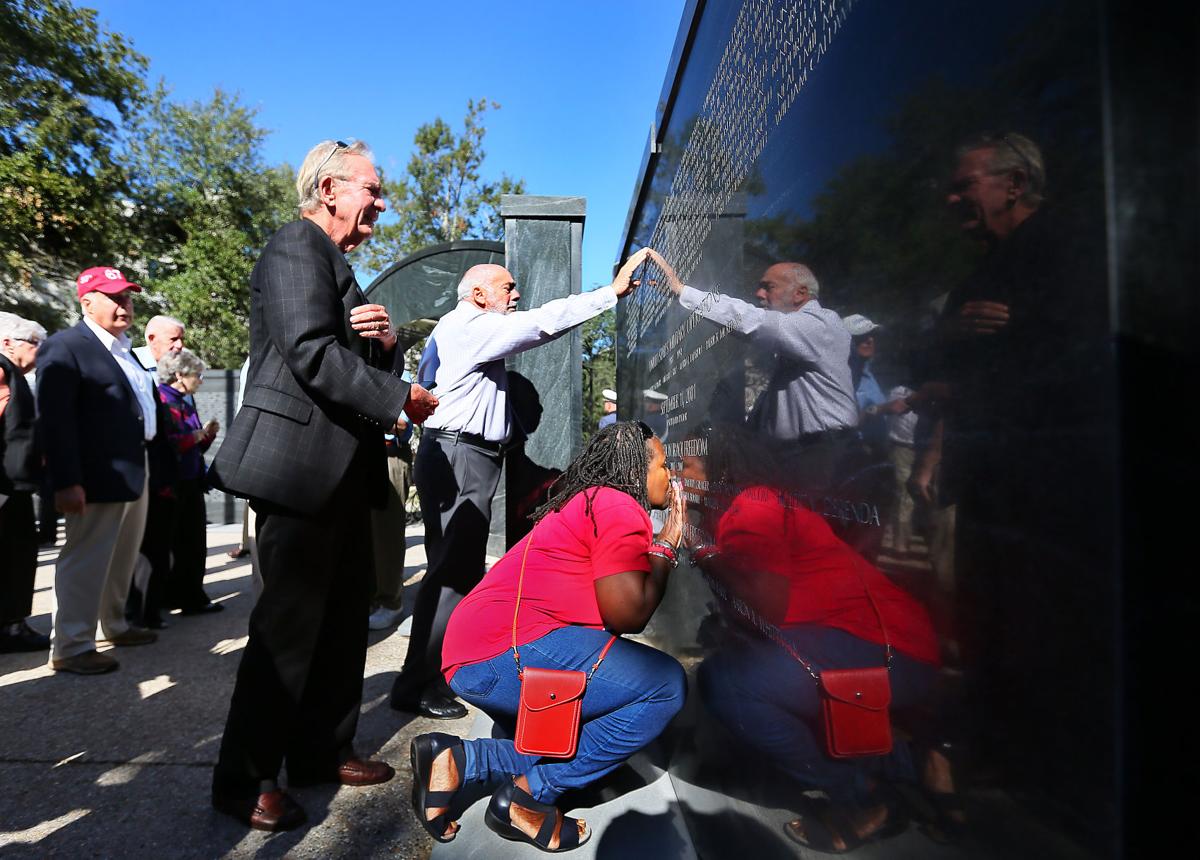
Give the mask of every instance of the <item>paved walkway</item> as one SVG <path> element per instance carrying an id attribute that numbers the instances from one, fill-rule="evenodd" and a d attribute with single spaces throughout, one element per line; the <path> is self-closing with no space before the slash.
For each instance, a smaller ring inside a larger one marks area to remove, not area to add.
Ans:
<path id="1" fill-rule="evenodd" d="M 249 559 L 231 561 L 225 552 L 240 540 L 240 527 L 222 526 L 209 529 L 207 592 L 227 608 L 220 614 L 186 617 L 173 615 L 156 645 L 115 650 L 122 668 L 108 675 L 84 677 L 50 672 L 44 654 L 0 654 L 0 855 L 7 857 L 375 857 L 428 858 L 432 843 L 414 819 L 409 806 L 408 746 L 412 736 L 436 728 L 465 735 L 473 720 L 437 723 L 400 714 L 387 707 L 387 694 L 407 648 L 407 638 L 392 630 L 371 634 L 357 744 L 360 752 L 381 757 L 397 767 L 397 777 L 385 785 L 363 788 L 306 788 L 294 792 L 309 814 L 311 825 L 289 833 L 267 834 L 250 831 L 209 807 L 210 779 L 251 608 Z M 32 625 L 48 632 L 55 549 L 40 553 Z M 413 577 L 424 569 L 420 526 L 408 529 L 408 574 Z"/>

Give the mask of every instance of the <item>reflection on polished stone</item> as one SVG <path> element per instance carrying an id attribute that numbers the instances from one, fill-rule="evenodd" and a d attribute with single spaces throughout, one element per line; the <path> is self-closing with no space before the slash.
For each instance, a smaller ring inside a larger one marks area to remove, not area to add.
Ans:
<path id="1" fill-rule="evenodd" d="M 951 9 L 932 0 L 902 4 L 749 0 L 738 5 L 702 4 L 669 95 L 621 250 L 649 246 L 658 253 L 637 296 L 618 309 L 619 411 L 653 423 L 689 501 L 690 570 L 681 565 L 647 635 L 690 669 L 693 696 L 664 742 L 672 752 L 669 769 L 701 854 L 787 856 L 797 838 L 832 848 L 888 835 L 912 856 L 954 839 L 961 857 L 1112 855 L 1117 800 L 1115 739 L 1117 581 L 1111 570 L 1116 515 L 1114 370 L 1108 302 L 1099 20 L 1095 6 L 1070 0 L 1015 0 L 1000 7 Z M 820 672 L 883 665 L 891 646 L 889 754 L 833 759 L 826 747 Z M 920 827 L 902 826 L 915 809 Z"/>

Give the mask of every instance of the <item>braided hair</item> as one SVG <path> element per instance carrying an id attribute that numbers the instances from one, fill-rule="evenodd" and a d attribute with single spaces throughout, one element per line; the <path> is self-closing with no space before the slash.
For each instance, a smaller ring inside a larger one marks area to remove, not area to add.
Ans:
<path id="1" fill-rule="evenodd" d="M 551 485 L 547 502 L 534 511 L 531 518 L 536 523 L 552 512 L 561 511 L 575 495 L 590 488 L 608 487 L 626 493 L 634 498 L 643 509 L 650 511 L 646 490 L 649 454 L 646 443 L 654 437 L 653 431 L 641 421 L 618 421 L 604 428 L 593 436 L 585 449 Z M 585 493 L 587 515 L 592 519 L 594 534 L 598 535 L 598 529 L 592 509 L 594 493 Z"/>

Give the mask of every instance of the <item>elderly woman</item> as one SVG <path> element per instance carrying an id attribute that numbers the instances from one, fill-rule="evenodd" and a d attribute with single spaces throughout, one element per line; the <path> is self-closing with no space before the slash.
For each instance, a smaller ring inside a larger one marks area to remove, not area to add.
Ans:
<path id="1" fill-rule="evenodd" d="M 172 489 L 176 506 L 174 521 L 175 538 L 171 543 L 175 553 L 168 578 L 166 591 L 169 604 L 180 607 L 184 615 L 215 611 L 221 605 L 212 603 L 203 589 L 206 549 L 204 494 L 205 490 L 205 465 L 203 456 L 217 435 L 219 424 L 214 418 L 202 426 L 192 398 L 202 383 L 205 364 L 194 353 L 185 348 L 176 353 L 166 353 L 158 362 L 159 391 L 169 411 L 170 419 L 167 436 L 179 459 L 178 477 Z"/>
<path id="2" fill-rule="evenodd" d="M 553 804 L 566 790 L 583 787 L 613 770 L 656 737 L 681 707 L 686 689 L 683 671 L 673 658 L 646 645 L 612 636 L 641 631 L 662 599 L 685 519 L 682 493 L 673 489 L 661 441 L 641 422 L 618 422 L 599 431 L 553 486 L 547 503 L 536 511 L 534 529 L 499 561 L 453 612 L 443 646 L 443 671 L 455 694 L 486 711 L 500 726 L 513 727 L 522 683 L 514 657 L 518 651 L 522 666 L 586 672 L 603 658 L 587 683 L 582 700 L 582 727 L 575 756 L 565 760 L 518 753 L 512 740 L 489 738 L 466 740 L 440 733 L 421 735 L 412 742 L 415 814 L 437 841 L 448 842 L 459 828 L 447 815 L 459 789 L 470 783 L 499 783 L 484 817 L 490 829 L 506 839 L 525 842 L 545 851 L 565 851 L 584 843 L 590 835 L 584 822 L 564 816 Z M 654 537 L 648 509 L 671 508 L 663 529 Z"/>
<path id="3" fill-rule="evenodd" d="M 41 325 L 8 312 L 0 312 L 0 652 L 39 651 L 49 648 L 49 638 L 29 627 L 25 618 L 31 613 L 38 544 L 32 498 L 41 483 L 41 458 L 35 438 L 35 399 L 24 377 L 35 366 L 38 347 L 48 334 Z"/>

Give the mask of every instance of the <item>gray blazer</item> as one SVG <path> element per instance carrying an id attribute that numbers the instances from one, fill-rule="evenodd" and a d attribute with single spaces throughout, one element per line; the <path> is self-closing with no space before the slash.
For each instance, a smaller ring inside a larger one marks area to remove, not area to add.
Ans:
<path id="1" fill-rule="evenodd" d="M 362 445 L 370 446 L 360 455 L 370 459 L 372 476 L 372 503 L 379 504 L 386 489 L 387 474 L 382 433 L 393 426 L 408 399 L 409 383 L 401 381 L 402 353 L 386 359 L 377 342 L 357 335 L 348 324 L 351 309 L 367 301 L 342 253 L 318 226 L 305 219 L 285 225 L 271 238 L 251 276 L 250 361 L 244 399 L 210 467 L 213 485 L 239 496 L 270 502 L 305 514 L 317 513 L 327 504 Z"/>

